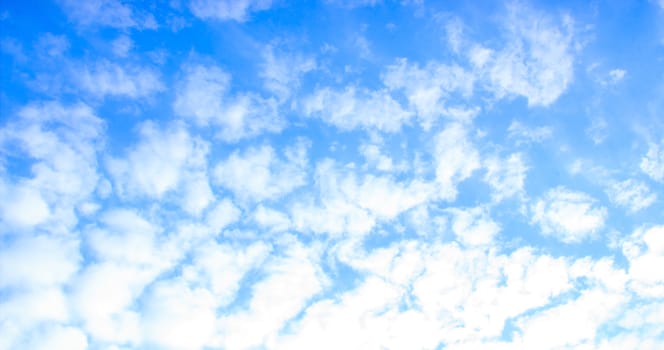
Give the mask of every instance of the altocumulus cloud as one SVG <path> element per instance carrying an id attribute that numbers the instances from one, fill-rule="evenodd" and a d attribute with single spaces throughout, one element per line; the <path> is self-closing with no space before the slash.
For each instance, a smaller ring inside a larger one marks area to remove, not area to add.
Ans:
<path id="1" fill-rule="evenodd" d="M 111 0 L 42 0 L 38 5 L 7 1 L 0 5 L 0 259 L 0 349 L 116 350 L 143 349 L 656 349 L 664 348 L 664 237 L 662 184 L 664 180 L 662 25 L 662 1 L 623 4 L 617 17 L 615 5 L 531 2 L 453 4 L 419 1 L 351 1 L 183 0 L 152 4 Z"/>

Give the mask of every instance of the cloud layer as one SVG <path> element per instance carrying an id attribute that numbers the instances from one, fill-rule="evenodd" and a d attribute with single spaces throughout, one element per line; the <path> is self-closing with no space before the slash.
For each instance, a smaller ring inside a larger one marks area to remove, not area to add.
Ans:
<path id="1" fill-rule="evenodd" d="M 47 18 L 17 3 L 0 5 L 0 74 L 3 78 L 0 113 L 0 349 L 379 349 L 661 349 L 664 345 L 664 224 L 661 220 L 664 176 L 662 40 L 654 21 L 639 17 L 648 12 L 664 20 L 664 14 L 655 2 L 637 4 L 618 20 L 608 4 L 581 5 L 514 2 L 479 6 L 407 1 L 330 1 L 314 4 L 261 0 L 228 1 L 192 0 L 153 4 L 100 0 L 81 3 L 66 0 L 43 3 Z"/>

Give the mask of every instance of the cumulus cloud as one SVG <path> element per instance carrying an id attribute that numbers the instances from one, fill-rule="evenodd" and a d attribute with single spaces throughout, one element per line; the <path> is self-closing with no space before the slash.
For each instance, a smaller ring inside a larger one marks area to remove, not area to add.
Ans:
<path id="1" fill-rule="evenodd" d="M 526 144 L 536 142 L 541 142 L 549 138 L 553 135 L 553 131 L 551 127 L 544 126 L 536 127 L 529 127 L 516 120 L 513 120 L 508 128 L 508 138 L 514 139 L 517 144 Z"/>
<path id="2" fill-rule="evenodd" d="M 423 67 L 410 63 L 405 59 L 400 59 L 394 64 L 389 66 L 383 76 L 383 81 L 387 87 L 393 90 L 402 90 L 408 100 L 410 105 L 416 112 L 425 127 L 429 127 L 435 118 L 441 116 L 469 118 L 474 116 L 478 110 L 471 107 L 449 105 L 447 101 L 453 93 L 465 98 L 472 96 L 475 80 L 475 76 L 471 73 L 456 65 L 448 65 L 432 62 Z"/>
<path id="3" fill-rule="evenodd" d="M 28 237 L 20 237 L 15 241 L 4 246 L 0 252 L 0 288 L 6 287 L 25 288 L 56 286 L 68 281 L 78 270 L 81 258 L 78 249 L 78 241 L 70 239 L 44 236 Z"/>
<path id="4" fill-rule="evenodd" d="M 480 167 L 480 162 L 479 153 L 472 142 L 468 137 L 466 128 L 462 124 L 456 123 L 451 123 L 441 132 L 436 136 L 435 141 L 434 157 L 436 160 L 436 181 L 438 182 L 440 189 L 439 195 L 441 199 L 451 201 L 455 199 L 458 193 L 457 188 L 458 183 L 470 177 L 474 171 Z"/>
<path id="5" fill-rule="evenodd" d="M 512 4 L 504 21 L 504 26 L 507 42 L 505 46 L 492 49 L 478 45 L 468 52 L 470 60 L 481 76 L 481 84 L 494 93 L 497 98 L 516 96 L 526 97 L 529 106 L 549 106 L 561 96 L 573 79 L 574 73 L 573 67 L 575 56 L 573 20 L 567 16 L 558 19 L 517 4 Z"/>
<path id="6" fill-rule="evenodd" d="M 585 193 L 572 191 L 563 187 L 557 187 L 550 190 L 533 204 L 531 208 L 532 212 L 532 222 L 540 225 L 543 234 L 548 235 L 552 235 L 563 242 L 568 243 L 577 243 L 591 237 L 603 227 L 607 218 L 607 210 L 594 199 Z"/>
<path id="7" fill-rule="evenodd" d="M 342 234 L 361 235 L 366 234 L 380 221 L 389 221 L 394 219 L 404 212 L 427 201 L 435 195 L 435 186 L 417 179 L 406 182 L 399 182 L 388 176 L 380 176 L 368 175 L 360 177 L 351 170 L 339 167 L 334 161 L 327 159 L 317 163 L 314 179 L 316 185 L 317 197 L 295 203 L 291 208 L 291 215 L 294 227 L 298 230 L 332 234 L 337 235 Z"/>
<path id="8" fill-rule="evenodd" d="M 198 213 L 205 208 L 214 198 L 207 179 L 206 169 L 207 163 L 205 158 L 208 151 L 207 143 L 190 135 L 183 125 L 176 123 L 162 128 L 152 122 L 147 121 L 139 127 L 140 139 L 136 145 L 128 150 L 126 156 L 117 158 L 110 158 L 107 162 L 108 169 L 113 177 L 116 193 L 121 196 L 161 198 L 170 192 L 179 190 L 184 193 L 180 202 L 184 209 L 191 213 Z"/>
<path id="9" fill-rule="evenodd" d="M 365 89 L 349 86 L 341 90 L 335 90 L 328 88 L 319 89 L 303 101 L 303 110 L 306 115 L 316 117 L 343 130 L 351 130 L 357 128 L 390 132 L 396 132 L 400 130 L 403 124 L 407 124 L 412 116 L 411 112 L 402 108 L 398 101 L 394 100 L 387 90 L 380 90 L 372 91 Z"/>
<path id="10" fill-rule="evenodd" d="M 313 57 L 306 56 L 301 54 L 290 53 L 279 50 L 273 45 L 268 45 L 263 51 L 263 61 L 260 74 L 264 81 L 265 87 L 281 99 L 289 97 L 293 92 L 299 88 L 301 76 L 306 73 L 315 69 L 317 65 Z"/>
<path id="11" fill-rule="evenodd" d="M 125 66 L 105 61 L 100 61 L 93 65 L 87 67 L 81 72 L 75 72 L 74 76 L 81 88 L 94 96 L 102 98 L 106 96 L 122 96 L 132 98 L 137 98 L 149 96 L 164 89 L 159 73 L 154 68 L 135 66 Z"/>
<path id="12" fill-rule="evenodd" d="M 305 184 L 307 175 L 306 168 L 308 163 L 307 152 L 309 144 L 306 140 L 301 141 L 286 150 L 283 159 L 279 159 L 274 149 L 268 145 L 249 148 L 242 153 L 234 152 L 226 159 L 218 163 L 214 170 L 214 178 L 217 183 L 233 192 L 236 197 L 245 200 L 257 200 L 276 199 Z"/>
<path id="13" fill-rule="evenodd" d="M 484 179 L 493 189 L 492 197 L 495 201 L 499 201 L 517 195 L 523 194 L 524 190 L 524 184 L 526 173 L 528 169 L 521 154 L 515 153 L 505 159 L 501 159 L 497 157 L 492 157 L 485 160 L 485 166 L 487 170 Z"/>
<path id="14" fill-rule="evenodd" d="M 33 226 L 49 222 L 53 225 L 64 225 L 69 228 L 77 222 L 76 209 L 77 205 L 87 200 L 95 189 L 99 176 L 97 170 L 97 153 L 102 143 L 102 133 L 105 126 L 103 121 L 97 117 L 89 106 L 80 104 L 66 106 L 55 102 L 33 103 L 20 109 L 17 113 L 17 117 L 5 125 L 0 135 L 0 143 L 3 164 L 11 156 L 28 158 L 29 172 L 24 176 L 0 179 L 0 194 L 3 198 L 0 205 L 0 215 L 5 226 L 29 228 Z"/>
<path id="15" fill-rule="evenodd" d="M 326 283 L 325 277 L 317 266 L 318 256 L 316 246 L 307 248 L 298 242 L 286 242 L 285 256 L 274 258 L 267 267 L 268 277 L 260 281 L 253 286 L 253 292 L 247 308 L 221 317 L 219 319 L 220 334 L 211 345 L 228 349 L 244 349 L 272 343 L 286 322 L 295 317 L 305 306 L 308 300 L 321 291 Z"/>
<path id="16" fill-rule="evenodd" d="M 632 212 L 635 212 L 650 206 L 656 201 L 657 195 L 651 191 L 649 187 L 645 183 L 631 179 L 612 183 L 606 190 L 610 200 L 617 205 L 627 208 Z"/>
<path id="17" fill-rule="evenodd" d="M 176 114 L 192 120 L 196 125 L 203 126 L 213 125 L 219 128 L 218 136 L 225 141 L 234 142 L 244 138 L 255 136 L 264 132 L 278 132 L 284 127 L 284 122 L 278 113 L 276 99 L 265 99 L 253 93 L 230 94 L 230 75 L 215 65 L 188 64 L 183 67 L 182 77 L 176 88 L 176 97 L 173 107 Z"/>
<path id="18" fill-rule="evenodd" d="M 459 242 L 472 246 L 477 245 L 486 245 L 492 243 L 494 238 L 500 230 L 500 226 L 489 217 L 489 213 L 483 208 L 478 207 L 467 209 L 452 209 L 449 211 L 453 214 L 452 229 Z"/>
<path id="19" fill-rule="evenodd" d="M 82 2 L 71 0 L 59 0 L 62 6 L 70 20 L 82 27 L 107 26 L 119 29 L 129 29 L 133 28 L 140 29 L 155 29 L 159 26 L 152 15 L 148 13 L 140 13 L 128 5 L 117 0 L 94 0 Z"/>
<path id="20" fill-rule="evenodd" d="M 664 295 L 664 275 L 661 269 L 657 269 L 664 261 L 664 226 L 654 226 L 652 227 L 642 227 L 634 231 L 622 244 L 622 251 L 624 256 L 628 259 L 629 263 L 630 288 L 636 292 L 640 296 L 652 298 L 662 298 Z"/>
<path id="21" fill-rule="evenodd" d="M 190 9 L 194 15 L 202 19 L 209 20 L 218 20 L 223 21 L 232 20 L 240 22 L 246 21 L 251 13 L 266 10 L 270 8 L 272 4 L 272 0 L 191 0 L 189 5 Z"/>
<path id="22" fill-rule="evenodd" d="M 640 167 L 643 172 L 654 180 L 660 182 L 664 182 L 664 141 L 659 144 L 651 142 L 649 145 L 648 152 L 641 158 Z"/>

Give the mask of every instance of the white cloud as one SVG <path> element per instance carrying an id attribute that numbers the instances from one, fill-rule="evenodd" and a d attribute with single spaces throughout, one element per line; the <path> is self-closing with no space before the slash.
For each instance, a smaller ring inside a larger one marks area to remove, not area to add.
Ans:
<path id="1" fill-rule="evenodd" d="M 396 332 L 401 333 L 397 323 L 390 311 L 390 306 L 398 303 L 401 292 L 399 288 L 378 278 L 368 278 L 360 285 L 351 291 L 341 294 L 337 300 L 326 299 L 315 303 L 308 308 L 303 317 L 290 331 L 280 338 L 275 348 L 279 349 L 308 348 L 330 349 L 367 348 L 384 348 L 385 343 L 396 336 Z M 422 342 L 423 338 L 414 336 L 411 332 L 410 347 L 418 347 L 418 342 Z M 386 332 L 390 321 L 394 322 L 390 333 Z M 430 330 L 431 326 L 419 330 Z M 405 328 L 411 330 L 417 329 Z"/>
<path id="2" fill-rule="evenodd" d="M 62 35 L 55 35 L 51 33 L 46 33 L 41 35 L 35 45 L 35 49 L 41 54 L 46 56 L 55 57 L 60 57 L 69 49 L 70 45 L 69 41 L 66 36 Z"/>
<path id="3" fill-rule="evenodd" d="M 103 228 L 98 228 L 90 230 L 87 234 L 87 242 L 95 258 L 99 260 L 110 260 L 130 264 L 144 265 L 155 264 L 159 264 L 155 255 L 155 242 L 158 233 L 157 228 L 133 211 L 125 209 L 115 209 L 104 213 L 100 216 L 99 221 L 104 224 Z"/>
<path id="4" fill-rule="evenodd" d="M 624 272 L 614 269 L 610 259 L 595 261 L 589 258 L 574 261 L 537 254 L 533 249 L 521 248 L 506 256 L 482 249 L 464 249 L 455 244 L 420 244 L 410 241 L 397 242 L 387 247 L 364 252 L 362 245 L 352 241 L 342 243 L 337 251 L 340 261 L 364 274 L 352 288 L 314 302 L 304 312 L 301 318 L 287 327 L 274 346 L 266 346 L 279 349 L 316 347 L 326 349 L 365 347 L 399 349 L 444 347 L 452 349 L 549 348 L 547 342 L 572 345 L 594 340 L 602 326 L 619 314 L 627 297 L 622 293 Z M 505 326 L 511 319 L 515 327 L 511 342 L 495 342 L 509 329 Z M 564 321 L 559 327 L 574 327 L 563 336 L 551 332 L 547 325 L 555 324 Z M 580 291 L 579 296 L 566 293 Z"/>
<path id="5" fill-rule="evenodd" d="M 286 150 L 284 159 L 279 159 L 272 146 L 264 145 L 260 147 L 251 147 L 242 153 L 234 152 L 226 159 L 221 161 L 214 169 L 214 178 L 217 183 L 233 192 L 236 197 L 245 200 L 255 200 L 276 199 L 290 192 L 306 183 L 307 150 L 309 146 L 308 142 L 302 140 Z"/>
<path id="6" fill-rule="evenodd" d="M 40 236 L 30 237 L 20 237 L 14 242 L 6 244 L 0 251 L 0 288 L 7 287 L 29 288 L 38 287 L 46 287 L 65 283 L 77 272 L 81 258 L 78 249 L 78 241 L 48 236 Z"/>
<path id="7" fill-rule="evenodd" d="M 29 162 L 29 175 L 3 179 L 0 183 L 0 214 L 2 218 L 2 226 L 8 226 L 28 228 L 36 225 L 49 223 L 52 227 L 70 227 L 77 222 L 75 209 L 78 204 L 87 200 L 96 187 L 98 178 L 96 154 L 100 146 L 104 124 L 87 105 L 81 104 L 66 106 L 54 102 L 31 104 L 20 109 L 17 118 L 6 124 L 0 133 L 0 147 L 3 163 L 7 160 L 6 156 L 23 157 Z"/>
<path id="8" fill-rule="evenodd" d="M 599 290 L 590 290 L 582 292 L 580 297 L 568 302 L 529 317 L 523 318 L 516 323 L 522 329 L 523 335 L 518 337 L 523 348 L 545 348 L 552 349 L 577 346 L 581 347 L 593 344 L 600 326 L 614 317 L 626 299 L 623 295 L 611 293 Z"/>
<path id="9" fill-rule="evenodd" d="M 132 98 L 137 98 L 149 96 L 164 89 L 159 72 L 152 68 L 130 65 L 121 65 L 105 61 L 100 61 L 93 65 L 88 66 L 80 71 L 71 72 L 74 78 L 83 90 L 95 96 L 102 98 L 106 96 L 124 96 Z"/>
<path id="10" fill-rule="evenodd" d="M 645 183 L 631 179 L 621 181 L 613 182 L 606 190 L 610 200 L 615 204 L 626 208 L 630 210 L 630 212 L 635 212 L 650 206 L 656 201 L 657 197 Z"/>
<path id="11" fill-rule="evenodd" d="M 51 215 L 51 211 L 47 202 L 38 189 L 33 188 L 30 186 L 22 185 L 8 186 L 2 183 L 0 191 L 4 203 L 0 205 L 2 216 L 6 224 L 15 227 L 31 227 L 42 223 L 49 219 Z"/>
<path id="12" fill-rule="evenodd" d="M 627 72 L 625 70 L 621 69 L 614 69 L 609 72 L 610 81 L 612 84 L 616 84 L 624 79 L 625 76 Z"/>
<path id="13" fill-rule="evenodd" d="M 451 66 L 437 63 L 430 63 L 421 68 L 416 64 L 411 64 L 405 59 L 399 59 L 396 64 L 388 66 L 382 78 L 385 85 L 392 90 L 403 90 L 411 106 L 417 113 L 424 127 L 428 128 L 435 119 L 441 115 L 450 117 L 461 116 L 465 119 L 474 117 L 478 110 L 470 107 L 458 106 L 450 108 L 447 102 L 451 95 L 456 93 L 467 99 L 472 95 L 475 78 L 473 74 L 456 65 Z M 459 114 L 459 110 L 464 110 L 468 112 Z"/>
<path id="14" fill-rule="evenodd" d="M 215 298 L 207 289 L 199 288 L 190 288 L 180 281 L 160 282 L 152 287 L 150 292 L 146 297 L 142 311 L 142 344 L 155 345 L 161 349 L 170 349 L 193 350 L 200 349 L 209 342 L 215 332 Z"/>
<path id="15" fill-rule="evenodd" d="M 660 267 L 664 262 L 664 226 L 656 226 L 648 228 L 639 228 L 626 239 L 622 245 L 622 249 L 623 255 L 629 260 L 629 276 L 631 280 L 629 287 L 641 296 L 655 298 L 660 298 L 664 297 L 664 272 Z"/>
<path id="16" fill-rule="evenodd" d="M 448 201 L 454 200 L 457 195 L 457 184 L 462 181 L 470 177 L 474 171 L 480 167 L 480 161 L 479 154 L 471 140 L 468 139 L 467 132 L 464 126 L 458 123 L 451 123 L 441 132 L 435 138 L 435 145 L 434 156 L 436 160 L 436 177 L 439 187 L 439 194 L 440 198 Z"/>
<path id="17" fill-rule="evenodd" d="M 533 216 L 531 222 L 539 224 L 543 234 L 548 235 L 552 235 L 566 243 L 577 243 L 591 237 L 603 227 L 607 216 L 607 209 L 598 204 L 596 200 L 584 193 L 571 191 L 563 187 L 558 187 L 548 191 L 545 195 L 536 201 L 531 208 Z"/>
<path id="18" fill-rule="evenodd" d="M 524 191 L 524 184 L 526 173 L 528 169 L 524 162 L 520 153 L 516 153 L 503 160 L 497 157 L 493 157 L 486 159 L 484 165 L 487 170 L 484 180 L 493 188 L 492 197 L 494 201 L 499 201 L 517 195 L 521 195 Z"/>
<path id="19" fill-rule="evenodd" d="M 233 142 L 241 139 L 258 135 L 264 132 L 278 132 L 284 127 L 284 122 L 278 114 L 276 99 L 265 99 L 253 93 L 239 93 L 234 95 L 230 95 L 230 75 L 217 66 L 198 64 L 186 64 L 182 70 L 183 77 L 176 86 L 176 97 L 173 107 L 176 114 L 192 120 L 196 125 L 203 126 L 213 125 L 220 128 L 217 136 L 226 141 Z"/>
<path id="20" fill-rule="evenodd" d="M 523 7 L 523 4 L 513 4 L 508 7 L 508 14 L 504 21 L 508 41 L 505 47 L 499 48 L 492 52 L 486 51 L 485 58 L 479 61 L 474 59 L 476 67 L 483 78 L 481 82 L 499 98 L 519 95 L 527 98 L 529 106 L 547 106 L 553 103 L 567 88 L 573 79 L 574 47 L 573 23 L 571 18 L 564 17 L 559 21 L 544 14 Z"/>
<path id="21" fill-rule="evenodd" d="M 253 220 L 260 226 L 268 229 L 274 231 L 284 231 L 288 230 L 291 226 L 291 222 L 289 217 L 284 213 L 274 209 L 268 208 L 260 204 L 256 209 L 253 215 Z"/>
<path id="22" fill-rule="evenodd" d="M 28 340 L 26 344 L 22 344 L 23 348 L 34 350 L 65 349 L 72 350 L 84 350 L 88 348 L 88 342 L 85 334 L 79 329 L 74 327 L 56 326 L 50 326 L 43 331 L 33 335 L 32 339 Z"/>
<path id="23" fill-rule="evenodd" d="M 369 165 L 377 170 L 386 172 L 401 171 L 405 171 L 407 168 L 407 164 L 401 162 L 397 165 L 390 156 L 383 151 L 384 145 L 373 143 L 367 143 L 361 145 L 359 149 L 360 152 L 364 157 Z"/>
<path id="24" fill-rule="evenodd" d="M 215 297 L 215 307 L 224 307 L 230 304 L 235 298 L 241 286 L 241 281 L 248 272 L 261 266 L 267 258 L 272 249 L 270 245 L 260 242 L 244 247 L 235 246 L 227 244 L 220 244 L 213 242 L 205 242 L 194 249 L 192 253 L 192 263 L 182 267 L 182 278 L 190 284 L 199 288 L 206 288 Z"/>
<path id="25" fill-rule="evenodd" d="M 288 242 L 279 249 L 287 253 L 285 257 L 276 257 L 266 264 L 267 277 L 254 285 L 248 307 L 237 312 L 221 316 L 217 324 L 221 331 L 212 347 L 220 347 L 231 350 L 258 347 L 272 344 L 279 331 L 285 326 L 286 322 L 296 316 L 305 306 L 308 300 L 322 290 L 327 281 L 318 267 L 319 254 L 316 247 L 306 247 L 298 242 Z"/>
<path id="26" fill-rule="evenodd" d="M 398 132 L 403 124 L 407 124 L 413 113 L 403 109 L 397 101 L 393 99 L 387 90 L 372 91 L 351 86 L 340 91 L 336 91 L 329 88 L 319 89 L 303 101 L 303 110 L 306 115 L 316 117 L 343 130 L 350 130 L 358 128 L 391 132 Z"/>
<path id="27" fill-rule="evenodd" d="M 83 328 L 93 341 L 120 344 L 137 344 L 140 340 L 141 336 L 139 327 L 140 315 L 136 310 L 132 309 L 132 305 L 146 286 L 155 278 L 158 271 L 149 271 L 136 266 L 107 261 L 107 262 L 89 264 L 72 285 L 70 293 L 71 306 L 73 311 L 82 322 Z"/>
<path id="28" fill-rule="evenodd" d="M 517 121 L 513 120 L 510 125 L 508 129 L 508 137 L 516 140 L 517 145 L 525 143 L 541 142 L 545 140 L 550 138 L 553 134 L 553 130 L 549 127 L 544 126 L 538 127 L 528 127 Z"/>
<path id="29" fill-rule="evenodd" d="M 649 176 L 654 180 L 660 182 L 664 182 L 664 142 L 660 142 L 660 144 L 652 143 L 652 141 L 649 145 L 648 152 L 643 156 L 641 160 L 640 167 L 643 172 Z"/>
<path id="30" fill-rule="evenodd" d="M 214 198 L 208 183 L 206 172 L 206 157 L 209 145 L 200 139 L 190 136 L 182 124 L 175 123 L 162 129 L 152 122 L 148 121 L 141 125 L 139 131 L 141 137 L 137 145 L 131 148 L 124 158 L 112 158 L 107 161 L 107 166 L 113 178 L 116 194 L 122 196 L 136 197 L 145 196 L 155 198 L 162 198 L 169 192 L 182 189 L 184 192 L 180 198 L 180 203 L 184 209 L 193 214 L 200 213 Z"/>
<path id="31" fill-rule="evenodd" d="M 456 236 L 458 241 L 469 246 L 482 245 L 486 245 L 492 243 L 495 237 L 500 230 L 500 226 L 488 216 L 490 215 L 485 208 L 476 207 L 468 209 L 449 209 L 454 217 L 452 221 L 452 230 Z"/>
<path id="32" fill-rule="evenodd" d="M 222 229 L 231 224 L 235 222 L 239 219 L 241 212 L 229 199 L 223 199 L 216 204 L 207 214 L 207 223 L 214 234 L 219 233 Z"/>
<path id="33" fill-rule="evenodd" d="M 69 19 L 75 22 L 82 27 L 106 26 L 121 29 L 127 29 L 131 28 L 142 29 L 157 29 L 157 24 L 153 16 L 147 13 L 138 13 L 126 4 L 124 4 L 118 0 L 91 0 L 82 2 L 74 0 L 60 0 L 61 3 Z"/>
<path id="34" fill-rule="evenodd" d="M 406 182 L 399 182 L 388 176 L 376 176 L 371 174 L 359 177 L 352 171 L 337 166 L 334 161 L 327 159 L 317 163 L 315 175 L 316 190 L 318 191 L 318 202 L 308 201 L 299 201 L 291 207 L 291 215 L 293 224 L 297 230 L 334 234 L 366 234 L 373 228 L 377 221 L 389 221 L 394 219 L 404 212 L 416 206 L 425 202 L 435 194 L 435 187 L 430 184 L 416 179 Z"/>
<path id="35" fill-rule="evenodd" d="M 272 4 L 272 0 L 191 0 L 189 7 L 193 14 L 202 19 L 211 20 L 218 20 L 222 21 L 233 20 L 241 22 L 248 20 L 248 16 L 252 13 L 269 9 Z"/>
<path id="36" fill-rule="evenodd" d="M 122 35 L 117 38 L 111 42 L 111 49 L 114 55 L 121 57 L 126 57 L 134 46 L 132 39 L 126 35 Z"/>
<path id="37" fill-rule="evenodd" d="M 263 52 L 263 60 L 260 75 L 264 81 L 265 87 L 281 99 L 285 99 L 291 95 L 293 91 L 299 88 L 301 76 L 310 71 L 316 69 L 316 62 L 313 57 L 308 57 L 303 55 L 281 52 L 272 45 L 268 45 Z"/>
<path id="38" fill-rule="evenodd" d="M 592 140 L 596 145 L 600 144 L 607 138 L 608 134 L 608 124 L 605 119 L 600 117 L 592 118 L 591 125 L 586 129 L 586 133 Z"/>

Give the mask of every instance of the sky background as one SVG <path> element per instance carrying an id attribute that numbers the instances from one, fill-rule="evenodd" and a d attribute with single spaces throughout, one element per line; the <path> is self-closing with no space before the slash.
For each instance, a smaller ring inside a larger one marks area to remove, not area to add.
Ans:
<path id="1" fill-rule="evenodd" d="M 664 1 L 512 1 L 337 0 L 321 1 L 257 0 L 124 1 L 112 0 L 0 1 L 0 349 L 473 349 L 663 349 L 664 345 Z"/>

